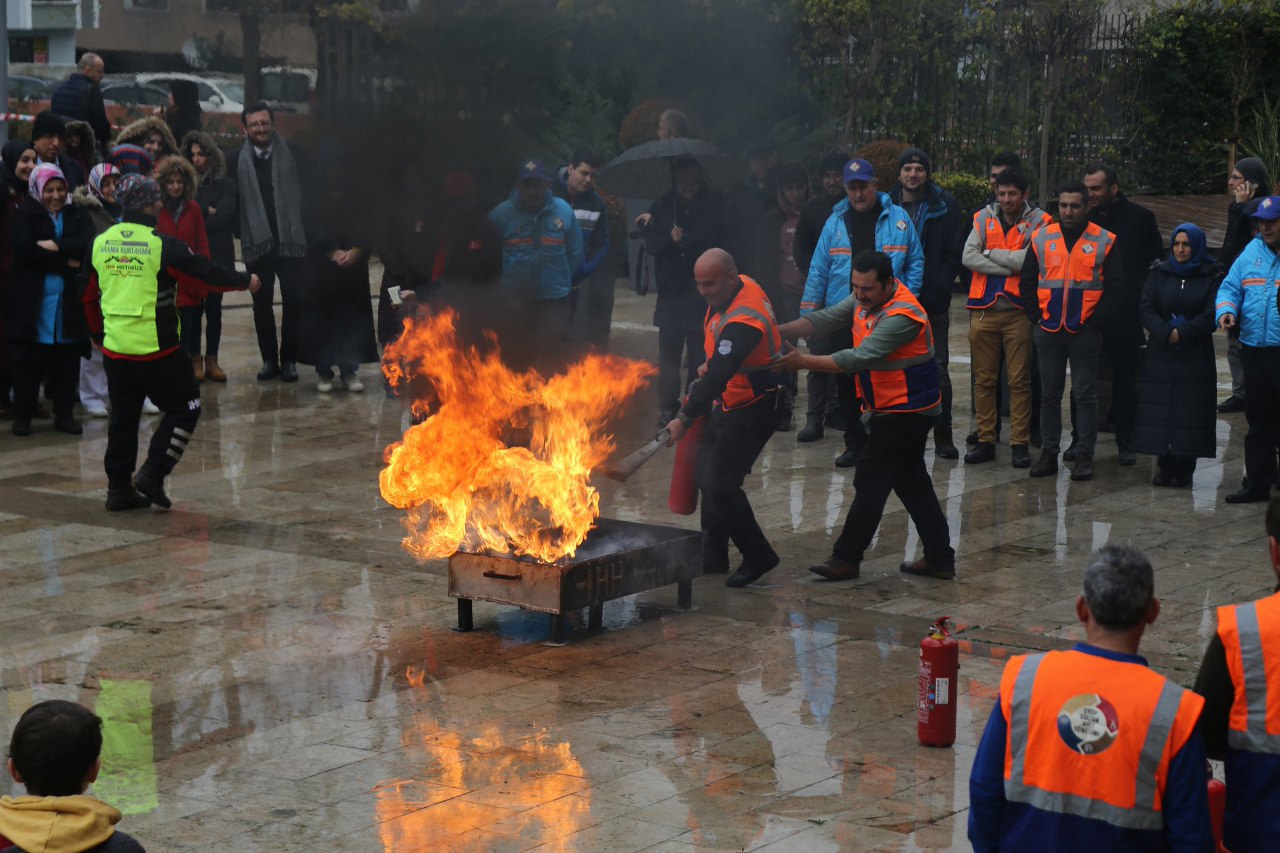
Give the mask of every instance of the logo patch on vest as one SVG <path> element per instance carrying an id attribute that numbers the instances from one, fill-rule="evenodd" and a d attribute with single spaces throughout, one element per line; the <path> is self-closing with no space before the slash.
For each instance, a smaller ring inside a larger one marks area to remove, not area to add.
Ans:
<path id="1" fill-rule="evenodd" d="M 553 227 L 557 230 L 562 230 L 564 226 L 564 222 L 562 218 L 556 217 L 552 222 Z"/>
<path id="2" fill-rule="evenodd" d="M 1064 743 L 1073 751 L 1085 755 L 1094 755 L 1103 752 L 1113 744 L 1119 733 L 1119 721 L 1115 707 L 1104 698 L 1096 694 L 1081 694 L 1068 699 L 1059 712 L 1057 720 L 1058 732 Z"/>
<path id="3" fill-rule="evenodd" d="M 898 230 L 905 231 L 907 227 L 907 223 L 903 220 L 899 220 L 897 223 Z"/>
<path id="4" fill-rule="evenodd" d="M 1083 253 L 1088 254 L 1092 253 L 1094 250 L 1094 246 L 1091 244 L 1085 244 L 1082 249 Z"/>
<path id="5" fill-rule="evenodd" d="M 721 339 L 717 348 L 718 353 L 727 357 L 731 352 L 733 347 L 731 341 L 727 339 Z"/>
<path id="6" fill-rule="evenodd" d="M 121 233 L 123 237 L 127 238 L 131 238 L 134 232 L 131 230 L 122 230 Z"/>

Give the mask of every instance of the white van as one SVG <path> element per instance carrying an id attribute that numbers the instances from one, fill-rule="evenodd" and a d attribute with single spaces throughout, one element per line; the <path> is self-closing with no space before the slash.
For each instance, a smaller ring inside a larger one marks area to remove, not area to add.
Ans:
<path id="1" fill-rule="evenodd" d="M 170 80 L 185 80 L 193 82 L 197 85 L 202 109 L 206 112 L 239 114 L 243 110 L 245 93 L 241 81 L 228 77 L 211 77 L 179 72 L 145 72 L 134 75 L 139 82 L 157 85 L 168 90 Z"/>
<path id="2" fill-rule="evenodd" d="M 260 85 L 259 89 L 260 97 L 272 105 L 273 109 L 306 114 L 311 112 L 314 99 L 317 76 L 316 69 L 296 66 L 271 66 L 262 69 L 259 77 Z"/>

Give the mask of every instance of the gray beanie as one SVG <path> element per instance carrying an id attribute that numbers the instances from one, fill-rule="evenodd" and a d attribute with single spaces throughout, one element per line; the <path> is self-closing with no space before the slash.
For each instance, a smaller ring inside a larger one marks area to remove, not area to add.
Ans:
<path id="1" fill-rule="evenodd" d="M 1257 157 L 1247 157 L 1236 161 L 1235 168 L 1245 179 L 1257 185 L 1260 195 L 1270 195 L 1271 187 L 1265 164 Z"/>

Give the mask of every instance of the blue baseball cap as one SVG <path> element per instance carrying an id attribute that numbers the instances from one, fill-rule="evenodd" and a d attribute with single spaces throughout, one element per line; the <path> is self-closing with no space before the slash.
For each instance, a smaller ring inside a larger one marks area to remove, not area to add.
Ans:
<path id="1" fill-rule="evenodd" d="M 862 159 L 851 159 L 845 164 L 843 172 L 843 180 L 846 184 L 853 181 L 868 182 L 877 179 L 874 167 L 869 161 Z"/>
<path id="2" fill-rule="evenodd" d="M 549 180 L 548 174 L 543 164 L 536 160 L 531 159 L 523 162 L 518 171 L 517 179 L 520 183 L 526 180 L 537 179 L 545 181 Z"/>
<path id="3" fill-rule="evenodd" d="M 1256 210 L 1250 214 L 1251 218 L 1263 220 L 1274 220 L 1280 217 L 1280 196 L 1270 196 L 1260 200 Z"/>

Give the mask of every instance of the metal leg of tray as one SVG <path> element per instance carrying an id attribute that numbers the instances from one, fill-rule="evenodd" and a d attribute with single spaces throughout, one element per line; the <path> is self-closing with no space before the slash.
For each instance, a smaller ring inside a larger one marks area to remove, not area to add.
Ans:
<path id="1" fill-rule="evenodd" d="M 692 597 L 693 585 L 692 580 L 682 580 L 677 582 L 678 592 L 678 608 L 681 610 L 688 610 L 692 608 Z"/>
<path id="2" fill-rule="evenodd" d="M 602 629 L 603 625 L 603 603 L 589 606 L 588 626 L 590 631 L 598 631 Z"/>
<path id="3" fill-rule="evenodd" d="M 458 625 L 457 630 L 460 632 L 469 632 L 473 630 L 473 618 L 472 599 L 459 598 L 457 601 L 458 619 Z"/>
<path id="4" fill-rule="evenodd" d="M 565 644 L 566 631 L 565 616 L 556 614 L 549 614 L 549 642 L 555 644 Z"/>

